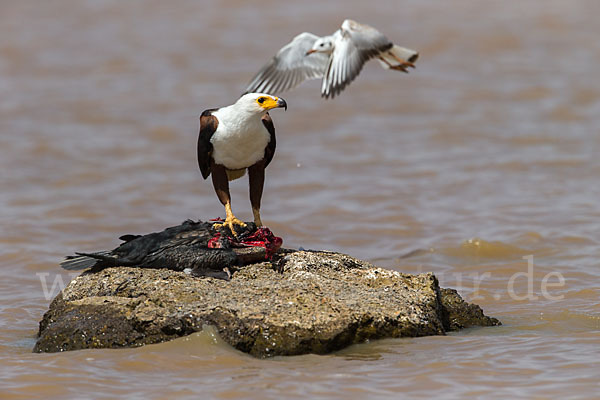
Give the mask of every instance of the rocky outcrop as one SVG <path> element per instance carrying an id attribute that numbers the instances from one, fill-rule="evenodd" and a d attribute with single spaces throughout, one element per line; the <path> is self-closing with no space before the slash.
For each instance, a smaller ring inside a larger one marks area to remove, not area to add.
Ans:
<path id="1" fill-rule="evenodd" d="M 72 281 L 53 301 L 40 323 L 39 336 L 34 352 L 51 352 L 89 348 L 117 348 L 162 342 L 196 332 L 208 325 L 215 326 L 221 337 L 233 347 L 259 357 L 331 352 L 369 339 L 433 335 L 442 335 L 449 331 L 467 327 L 499 325 L 499 320 L 485 316 L 478 306 L 464 302 L 454 290 L 440 289 L 433 273 L 410 275 L 377 267 L 337 252 L 279 251 L 272 262 L 255 263 L 240 268 L 229 281 L 203 277 L 193 277 L 179 271 L 125 267 L 108 268 L 95 273 L 85 273 Z"/>

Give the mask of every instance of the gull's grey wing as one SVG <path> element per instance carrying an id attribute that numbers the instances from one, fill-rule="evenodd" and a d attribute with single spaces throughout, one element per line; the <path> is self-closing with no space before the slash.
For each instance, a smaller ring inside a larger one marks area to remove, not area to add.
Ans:
<path id="1" fill-rule="evenodd" d="M 252 79 L 246 89 L 246 93 L 258 92 L 262 93 L 277 94 L 295 87 L 305 80 L 312 79 L 322 78 L 326 68 L 329 56 L 322 53 L 314 53 L 306 55 L 307 51 L 311 49 L 314 43 L 319 37 L 311 33 L 305 32 L 298 35 L 289 43 L 279 50 L 277 54 L 265 65 L 261 69 Z"/>
<path id="2" fill-rule="evenodd" d="M 342 32 L 350 36 L 352 41 L 357 48 L 363 51 L 373 50 L 384 51 L 392 47 L 392 42 L 384 35 L 376 29 L 368 25 L 359 23 L 352 20 L 345 20 L 341 27 Z"/>
<path id="3" fill-rule="evenodd" d="M 339 94 L 349 83 L 353 81 L 360 72 L 367 61 L 372 58 L 377 56 L 382 52 L 388 50 L 394 46 L 385 36 L 374 28 L 351 20 L 345 20 L 337 33 L 337 37 L 334 50 L 330 58 L 322 83 L 321 93 L 324 98 L 332 98 Z"/>

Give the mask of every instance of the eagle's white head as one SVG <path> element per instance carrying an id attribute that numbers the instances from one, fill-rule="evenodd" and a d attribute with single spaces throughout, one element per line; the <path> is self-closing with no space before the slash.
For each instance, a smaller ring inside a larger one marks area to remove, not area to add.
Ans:
<path id="1" fill-rule="evenodd" d="M 260 93 L 247 93 L 239 98 L 235 104 L 236 108 L 241 109 L 247 112 L 262 115 L 274 108 L 283 108 L 287 110 L 287 104 L 285 100 L 268 94 Z"/>

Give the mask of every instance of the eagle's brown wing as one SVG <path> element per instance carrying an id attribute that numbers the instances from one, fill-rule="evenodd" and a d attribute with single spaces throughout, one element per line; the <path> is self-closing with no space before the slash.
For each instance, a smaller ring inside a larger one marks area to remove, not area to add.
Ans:
<path id="1" fill-rule="evenodd" d="M 265 157 L 264 155 L 265 163 L 265 168 L 270 163 L 273 157 L 275 152 L 276 144 L 275 130 L 273 122 L 269 114 L 267 112 L 262 118 L 262 122 L 268 131 L 270 135 L 270 140 L 265 149 Z"/>
<path id="2" fill-rule="evenodd" d="M 211 172 L 211 165 L 213 145 L 210 141 L 211 138 L 218 126 L 218 119 L 211 114 L 218 109 L 208 109 L 203 112 L 200 117 L 200 128 L 197 146 L 197 154 L 198 164 L 204 179 L 207 179 Z"/>

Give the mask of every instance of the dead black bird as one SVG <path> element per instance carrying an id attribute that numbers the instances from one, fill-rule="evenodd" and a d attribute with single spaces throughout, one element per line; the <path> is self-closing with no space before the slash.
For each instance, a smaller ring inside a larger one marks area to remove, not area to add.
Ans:
<path id="1" fill-rule="evenodd" d="M 77 252 L 75 256 L 68 256 L 61 264 L 62 268 L 69 270 L 80 270 L 90 268 L 94 272 L 110 267 L 125 266 L 133 266 L 145 268 L 166 268 L 178 271 L 191 270 L 191 274 L 195 276 L 206 276 L 228 280 L 231 276 L 230 268 L 241 265 L 265 259 L 265 248 L 231 248 L 224 235 L 218 235 L 218 231 L 213 228 L 213 223 L 207 222 L 186 220 L 180 225 L 168 228 L 162 231 L 143 235 L 124 235 L 119 238 L 125 242 L 113 250 L 91 253 Z M 256 226 L 249 223 L 245 231 L 239 234 L 243 237 L 256 231 Z M 209 248 L 209 242 L 213 240 L 212 247 L 216 245 L 221 248 Z"/>

